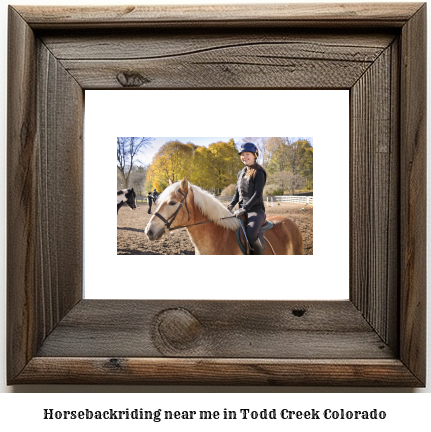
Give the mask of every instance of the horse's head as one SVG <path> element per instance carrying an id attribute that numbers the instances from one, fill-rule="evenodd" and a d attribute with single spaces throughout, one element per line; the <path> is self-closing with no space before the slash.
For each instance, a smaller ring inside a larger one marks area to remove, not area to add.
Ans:
<path id="1" fill-rule="evenodd" d="M 126 190 L 125 197 L 127 205 L 133 210 L 134 210 L 137 208 L 136 199 L 136 194 L 133 188 Z"/>
<path id="2" fill-rule="evenodd" d="M 159 240 L 163 235 L 167 229 L 185 225 L 190 219 L 190 205 L 191 189 L 188 181 L 184 178 L 181 182 L 178 182 L 171 185 L 157 198 L 157 209 L 144 230 L 149 240 Z"/>

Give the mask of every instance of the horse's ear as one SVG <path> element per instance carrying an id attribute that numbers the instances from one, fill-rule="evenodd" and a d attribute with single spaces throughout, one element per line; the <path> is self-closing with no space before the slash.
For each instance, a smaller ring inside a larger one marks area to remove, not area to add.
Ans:
<path id="1" fill-rule="evenodd" d="M 173 183 L 170 177 L 169 179 L 169 185 L 172 185 Z"/>
<path id="2" fill-rule="evenodd" d="M 183 193 L 186 193 L 188 189 L 188 180 L 186 178 L 182 178 L 184 179 L 181 181 L 180 187 Z"/>

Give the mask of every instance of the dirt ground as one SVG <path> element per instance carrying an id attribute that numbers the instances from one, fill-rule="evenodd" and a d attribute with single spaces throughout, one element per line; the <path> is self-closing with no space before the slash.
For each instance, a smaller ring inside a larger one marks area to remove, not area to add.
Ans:
<path id="1" fill-rule="evenodd" d="M 146 226 L 150 219 L 151 215 L 147 213 L 148 207 L 146 203 L 138 203 L 138 209 L 134 211 L 130 210 L 128 206 L 124 206 L 119 210 L 117 218 L 117 255 L 195 255 L 194 246 L 190 240 L 186 229 L 172 231 L 170 235 L 163 236 L 161 240 L 152 242 L 148 240 L 144 232 Z M 313 255 L 313 208 L 307 205 L 288 203 L 274 203 L 274 207 L 266 207 L 266 215 L 277 214 L 285 215 L 296 223 L 302 232 L 304 244 L 304 255 Z M 152 210 L 155 211 L 154 205 Z"/>

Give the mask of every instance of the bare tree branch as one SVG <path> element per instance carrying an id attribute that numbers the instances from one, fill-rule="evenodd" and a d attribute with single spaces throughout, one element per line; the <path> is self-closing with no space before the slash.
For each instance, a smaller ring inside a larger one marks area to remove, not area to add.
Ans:
<path id="1" fill-rule="evenodd" d="M 136 157 L 143 149 L 150 145 L 154 138 L 150 137 L 117 137 L 117 167 L 123 179 L 125 188 L 128 188 L 128 186 L 130 175 L 136 163 L 139 162 Z"/>

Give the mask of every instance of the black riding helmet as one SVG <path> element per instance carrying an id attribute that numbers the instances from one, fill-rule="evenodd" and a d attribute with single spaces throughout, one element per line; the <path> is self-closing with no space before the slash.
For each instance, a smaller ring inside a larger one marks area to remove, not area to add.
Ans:
<path id="1" fill-rule="evenodd" d="M 239 152 L 237 153 L 240 155 L 244 152 L 248 152 L 256 154 L 257 158 L 258 156 L 258 150 L 257 146 L 253 143 L 249 142 L 245 143 L 243 143 Z"/>

